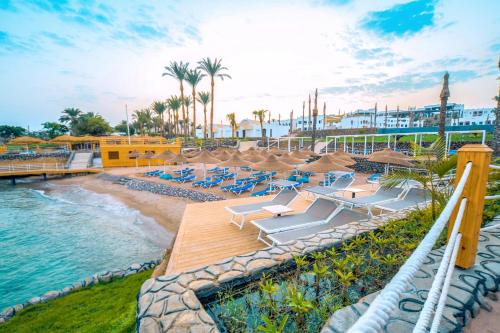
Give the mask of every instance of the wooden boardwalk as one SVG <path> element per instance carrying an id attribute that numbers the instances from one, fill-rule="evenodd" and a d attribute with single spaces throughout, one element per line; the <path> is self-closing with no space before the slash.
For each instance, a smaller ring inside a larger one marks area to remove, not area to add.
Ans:
<path id="1" fill-rule="evenodd" d="M 265 244 L 257 240 L 258 230 L 249 221 L 257 218 L 270 217 L 270 213 L 261 213 L 249 215 L 242 230 L 235 225 L 229 222 L 231 215 L 224 207 L 271 200 L 272 196 L 260 197 L 241 198 L 212 202 L 187 204 L 165 274 L 178 273 L 202 266 L 214 263 L 225 258 L 250 252 L 264 248 Z M 300 195 L 291 206 L 295 212 L 302 212 L 310 203 Z"/>

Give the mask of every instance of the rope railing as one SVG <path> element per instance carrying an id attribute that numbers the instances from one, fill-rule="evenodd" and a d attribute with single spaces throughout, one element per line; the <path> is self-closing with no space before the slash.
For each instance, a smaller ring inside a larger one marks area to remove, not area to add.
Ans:
<path id="1" fill-rule="evenodd" d="M 500 199 L 500 194 L 497 195 L 485 196 L 485 199 L 488 200 L 495 200 Z M 500 170 L 500 165 L 489 165 L 489 168 L 492 169 L 496 170 Z"/>
<path id="2" fill-rule="evenodd" d="M 398 306 L 401 295 L 407 288 L 411 279 L 420 268 L 444 229 L 458 202 L 462 195 L 463 190 L 465 186 L 472 168 L 472 162 L 468 162 L 465 166 L 463 173 L 452 194 L 447 204 L 427 234 L 409 258 L 392 279 L 374 300 L 368 309 L 348 331 L 350 333 L 379 332 L 388 322 L 392 313 Z"/>

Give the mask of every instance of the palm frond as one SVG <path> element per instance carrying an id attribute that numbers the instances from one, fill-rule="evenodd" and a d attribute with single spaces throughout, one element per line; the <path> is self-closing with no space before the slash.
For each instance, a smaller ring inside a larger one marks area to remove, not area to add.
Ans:
<path id="1" fill-rule="evenodd" d="M 457 162 L 457 155 L 453 155 L 448 158 L 442 159 L 435 162 L 432 166 L 432 171 L 437 174 L 439 178 L 442 178 L 456 168 Z"/>
<path id="2" fill-rule="evenodd" d="M 427 187 L 427 184 L 430 180 L 429 176 L 423 175 L 414 171 L 405 169 L 401 169 L 389 174 L 382 177 L 380 183 L 385 188 L 391 188 L 402 185 L 411 180 L 421 183 L 423 187 Z"/>

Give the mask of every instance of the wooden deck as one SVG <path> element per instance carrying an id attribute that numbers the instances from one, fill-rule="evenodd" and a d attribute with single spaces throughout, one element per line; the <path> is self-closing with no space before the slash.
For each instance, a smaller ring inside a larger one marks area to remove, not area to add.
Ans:
<path id="1" fill-rule="evenodd" d="M 264 243 L 257 241 L 258 230 L 249 221 L 254 219 L 273 216 L 269 213 L 260 213 L 247 216 L 246 223 L 241 231 L 236 225 L 229 222 L 231 215 L 224 207 L 271 200 L 272 196 L 267 197 L 249 198 L 240 198 L 213 202 L 187 204 L 165 274 L 178 273 L 216 262 L 225 258 L 254 251 L 265 247 Z M 295 212 L 301 212 L 311 203 L 300 195 L 291 206 Z"/>

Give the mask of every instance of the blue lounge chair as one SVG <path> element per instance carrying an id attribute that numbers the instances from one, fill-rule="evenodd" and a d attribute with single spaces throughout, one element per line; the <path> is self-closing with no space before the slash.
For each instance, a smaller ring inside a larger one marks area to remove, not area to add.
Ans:
<path id="1" fill-rule="evenodd" d="M 252 173 L 251 176 L 253 177 L 258 177 L 265 174 L 265 172 L 263 171 L 259 171 L 255 173 Z"/>
<path id="2" fill-rule="evenodd" d="M 243 171 L 248 171 L 248 172 L 252 171 L 252 168 L 248 166 L 243 166 L 239 168 Z"/>
<path id="3" fill-rule="evenodd" d="M 288 177 L 287 180 L 290 181 L 296 181 L 297 179 L 297 175 L 292 175 Z"/>
<path id="4" fill-rule="evenodd" d="M 220 189 L 226 192 L 228 192 L 235 188 L 242 186 L 242 184 L 240 183 L 235 183 L 237 184 L 232 184 L 220 187 L 222 188 Z"/>
<path id="5" fill-rule="evenodd" d="M 189 176 L 181 177 L 175 180 L 176 182 L 183 183 L 189 182 L 194 180 L 197 177 L 194 175 L 187 175 Z"/>
<path id="6" fill-rule="evenodd" d="M 230 179 L 234 179 L 237 175 L 234 173 L 228 173 L 221 175 L 220 179 L 221 178 L 225 180 Z"/>
<path id="7" fill-rule="evenodd" d="M 172 175 L 167 173 L 162 173 L 164 174 L 160 175 L 160 179 L 166 180 L 170 180 L 174 177 Z"/>
<path id="8" fill-rule="evenodd" d="M 297 179 L 295 180 L 301 184 L 308 183 L 309 183 L 309 177 L 307 176 L 303 176 Z"/>
<path id="9" fill-rule="evenodd" d="M 234 194 L 239 195 L 244 192 L 253 190 L 253 189 L 255 185 L 251 183 L 248 183 L 244 185 L 239 187 L 233 188 L 233 189 L 229 191 Z"/>
<path id="10" fill-rule="evenodd" d="M 375 184 L 379 183 L 379 181 L 382 175 L 380 174 L 382 173 L 375 173 L 367 177 L 367 182 L 370 183 Z"/>
<path id="11" fill-rule="evenodd" d="M 222 168 L 221 168 L 217 166 L 213 168 L 207 170 L 207 172 L 212 173 L 217 173 L 222 171 Z"/>
<path id="12" fill-rule="evenodd" d="M 203 184 L 205 184 L 207 182 L 211 181 L 211 179 L 212 178 L 208 177 L 202 180 L 194 181 L 192 184 L 193 187 L 203 186 Z"/>
<path id="13" fill-rule="evenodd" d="M 211 188 L 211 187 L 220 185 L 223 181 L 223 179 L 219 178 L 217 178 L 202 185 L 202 187 L 207 188 Z"/>

